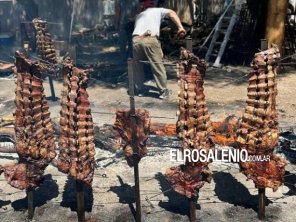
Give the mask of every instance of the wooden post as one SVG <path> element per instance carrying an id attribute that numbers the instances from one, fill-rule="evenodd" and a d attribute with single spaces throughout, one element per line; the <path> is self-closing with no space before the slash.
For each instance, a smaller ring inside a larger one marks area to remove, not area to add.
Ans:
<path id="1" fill-rule="evenodd" d="M 192 52 L 193 47 L 192 46 L 192 38 L 191 37 L 187 37 L 186 40 L 186 49 Z"/>
<path id="2" fill-rule="evenodd" d="M 53 82 L 53 80 L 51 76 L 48 76 L 49 80 L 49 82 L 51 93 L 51 98 L 49 98 L 53 101 L 57 101 L 57 97 L 55 96 L 55 92 Z"/>
<path id="3" fill-rule="evenodd" d="M 34 199 L 33 194 L 33 188 L 28 188 L 26 191 L 27 198 L 28 210 L 28 219 L 31 219 L 29 220 L 33 219 L 34 215 L 34 204 L 33 197 Z"/>
<path id="4" fill-rule="evenodd" d="M 76 180 L 76 187 L 77 203 L 77 210 L 78 222 L 85 222 L 85 212 L 84 195 L 84 184 L 80 181 Z"/>
<path id="5" fill-rule="evenodd" d="M 264 220 L 265 218 L 265 188 L 259 188 L 258 191 L 258 219 L 260 220 Z"/>
<path id="6" fill-rule="evenodd" d="M 258 191 L 258 213 L 257 211 L 258 218 L 259 220 L 263 220 L 265 217 L 265 188 L 259 188 Z M 265 50 L 267 50 L 268 46 L 268 41 L 267 43 L 266 39 L 261 39 L 261 43 L 260 46 L 262 51 Z"/>
<path id="7" fill-rule="evenodd" d="M 131 125 L 132 133 L 132 142 L 133 154 L 134 170 L 135 190 L 136 210 L 136 222 L 141 222 L 141 207 L 140 192 L 139 171 L 139 165 L 138 167 L 139 161 L 139 152 L 137 143 L 136 126 L 135 104 L 134 95 L 134 88 L 133 67 L 133 60 L 129 58 L 128 63 L 128 70 L 129 86 L 130 106 Z"/>
<path id="8" fill-rule="evenodd" d="M 282 53 L 282 46 L 284 39 L 285 26 L 285 22 L 288 4 L 288 0 L 269 0 L 267 11 L 266 34 L 266 38 L 268 42 L 268 47 L 271 47 L 272 44 L 276 44 L 278 47 L 281 53 Z"/>
<path id="9" fill-rule="evenodd" d="M 195 222 L 197 221 L 196 214 L 196 209 L 197 197 L 192 197 L 189 199 L 190 215 L 190 222 Z"/>
<path id="10" fill-rule="evenodd" d="M 268 44 L 266 39 L 261 39 L 260 42 L 260 48 L 263 52 L 263 50 L 267 50 L 268 48 Z"/>

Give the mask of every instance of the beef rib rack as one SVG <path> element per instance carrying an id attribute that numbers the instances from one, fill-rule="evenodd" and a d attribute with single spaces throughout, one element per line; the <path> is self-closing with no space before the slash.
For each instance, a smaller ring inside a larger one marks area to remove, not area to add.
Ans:
<path id="1" fill-rule="evenodd" d="M 4 172 L 5 177 L 10 185 L 21 190 L 36 187 L 40 184 L 45 169 L 56 155 L 55 148 L 55 141 L 53 133 L 53 127 L 45 94 L 44 93 L 43 82 L 41 78 L 39 63 L 35 63 L 28 59 L 20 52 L 15 52 L 16 62 L 16 79 L 15 102 L 16 106 L 15 117 L 16 150 L 19 157 L 18 163 L 0 167 L 0 173 Z"/>
<path id="2" fill-rule="evenodd" d="M 272 153 L 278 144 L 279 133 L 278 126 L 278 114 L 276 108 L 276 103 L 277 87 L 276 78 L 277 74 L 276 71 L 280 57 L 278 48 L 275 45 L 267 50 L 255 54 L 252 64 L 252 71 L 249 75 L 249 80 L 247 105 L 237 132 L 237 141 L 239 148 L 247 150 L 248 154 L 254 156 L 259 161 L 251 161 L 241 162 L 240 165 L 241 170 L 248 178 L 253 180 L 257 188 L 272 188 L 275 192 L 283 182 L 285 171 L 286 159 Z"/>
<path id="3" fill-rule="evenodd" d="M 95 161 L 94 160 L 95 154 L 94 133 L 94 129 L 89 100 L 87 91 L 86 91 L 89 75 L 88 71 L 80 69 L 74 66 L 72 61 L 68 56 L 63 63 L 63 79 L 64 77 L 61 101 L 62 108 L 60 112 L 60 135 L 59 139 L 60 153 L 58 157 L 58 169 L 62 172 L 68 174 L 77 180 L 85 183 L 91 185 L 93 178 Z"/>
<path id="4" fill-rule="evenodd" d="M 203 85 L 205 72 L 207 66 L 204 60 L 201 60 L 188 50 L 181 48 L 181 62 L 179 66 L 179 84 L 180 88 L 179 97 L 179 106 L 177 126 L 177 132 L 178 136 L 182 141 L 182 149 L 184 150 L 188 149 L 191 151 L 197 149 L 198 151 L 203 150 L 207 154 L 213 145 L 210 139 L 211 132 L 212 132 L 209 113 L 205 99 Z M 166 178 L 175 191 L 190 198 L 197 196 L 197 191 L 204 185 L 205 181 L 210 182 L 212 177 L 210 169 L 208 167 L 208 162 L 203 162 L 199 161 L 195 162 L 191 160 L 185 160 L 185 165 L 169 168 L 166 172 Z"/>

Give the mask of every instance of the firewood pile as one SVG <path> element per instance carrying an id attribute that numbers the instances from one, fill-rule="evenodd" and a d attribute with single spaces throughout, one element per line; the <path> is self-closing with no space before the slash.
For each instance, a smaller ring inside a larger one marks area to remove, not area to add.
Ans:
<path id="1" fill-rule="evenodd" d="M 53 128 L 50 116 L 49 109 L 45 95 L 40 72 L 40 67 L 38 63 L 34 63 L 25 57 L 22 53 L 16 52 L 16 79 L 15 102 L 16 106 L 15 117 L 15 126 L 16 150 L 19 157 L 18 163 L 0 167 L 0 173 L 4 173 L 5 177 L 10 185 L 21 190 L 36 187 L 40 184 L 45 169 L 51 161 L 56 156 L 55 149 L 55 142 L 53 134 Z"/>
<path id="2" fill-rule="evenodd" d="M 64 77 L 61 101 L 62 108 L 60 112 L 60 135 L 59 139 L 60 153 L 58 157 L 58 169 L 62 172 L 68 174 L 77 180 L 85 183 L 91 185 L 93 179 L 94 169 L 95 143 L 94 145 L 94 129 L 89 100 L 87 91 L 86 91 L 88 79 L 88 72 L 84 70 L 76 68 L 73 64 L 70 58 L 65 58 L 63 65 L 63 79 Z"/>
<path id="3" fill-rule="evenodd" d="M 276 103 L 277 87 L 276 78 L 277 74 L 276 71 L 280 57 L 278 47 L 274 46 L 268 50 L 262 52 L 256 53 L 252 63 L 252 71 L 249 76 L 248 96 L 246 109 L 239 127 L 237 141 L 239 145 L 240 149 L 246 149 L 249 155 L 253 155 L 262 157 L 262 160 L 268 156 L 270 157 L 270 161 L 253 161 L 241 162 L 240 165 L 242 171 L 248 178 L 253 180 L 257 188 L 271 188 L 275 191 L 283 182 L 283 177 L 285 173 L 285 168 L 286 162 L 283 158 L 276 155 L 273 152 L 278 144 L 279 135 L 278 124 L 278 114 L 276 108 Z"/>
<path id="4" fill-rule="evenodd" d="M 209 138 L 212 130 L 211 127 L 210 119 L 204 93 L 203 84 L 203 80 L 207 66 L 203 59 L 201 60 L 194 56 L 194 54 L 184 49 L 181 49 L 181 63 L 179 67 L 179 83 L 180 87 L 179 98 L 179 108 L 177 126 L 177 132 L 178 136 L 182 141 L 182 149 L 196 150 L 205 150 L 206 155 L 213 146 Z M 210 169 L 208 167 L 208 162 L 199 162 L 201 161 L 194 162 L 187 159 L 185 165 L 169 168 L 166 172 L 166 178 L 172 186 L 175 191 L 190 198 L 197 196 L 197 191 L 204 185 L 205 181 L 210 182 L 212 177 Z"/>

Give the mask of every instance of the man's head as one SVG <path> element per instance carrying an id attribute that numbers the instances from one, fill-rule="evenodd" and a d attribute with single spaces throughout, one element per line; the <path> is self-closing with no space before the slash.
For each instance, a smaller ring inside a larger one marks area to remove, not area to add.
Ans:
<path id="1" fill-rule="evenodd" d="M 156 5 L 155 6 L 155 1 L 151 0 L 145 0 L 141 2 L 140 5 L 141 11 L 143 11 L 148 8 L 155 7 Z"/>

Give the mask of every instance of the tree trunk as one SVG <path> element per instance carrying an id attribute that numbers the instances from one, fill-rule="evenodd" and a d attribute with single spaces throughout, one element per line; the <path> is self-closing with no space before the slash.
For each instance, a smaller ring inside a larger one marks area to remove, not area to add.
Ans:
<path id="1" fill-rule="evenodd" d="M 266 38 L 268 42 L 268 47 L 271 47 L 272 44 L 276 44 L 279 48 L 282 53 L 282 46 L 284 39 L 285 25 L 285 21 L 288 4 L 288 0 L 269 0 L 268 7 L 267 15 L 266 34 Z"/>

